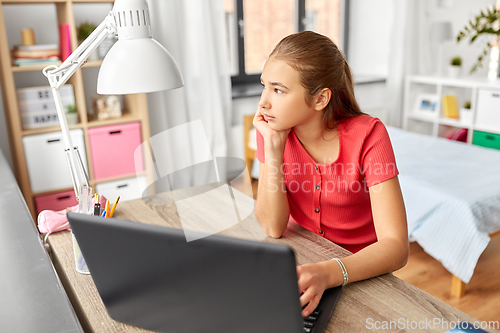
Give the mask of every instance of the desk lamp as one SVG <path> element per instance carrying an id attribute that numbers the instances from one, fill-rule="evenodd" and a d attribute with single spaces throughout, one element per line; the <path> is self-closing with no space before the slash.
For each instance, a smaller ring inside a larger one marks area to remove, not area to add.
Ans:
<path id="1" fill-rule="evenodd" d="M 116 0 L 112 9 L 104 20 L 82 44 L 59 66 L 52 65 L 43 69 L 43 74 L 48 78 L 53 94 L 63 137 L 64 147 L 77 200 L 80 201 L 79 191 L 82 186 L 88 186 L 88 179 L 77 147 L 73 146 L 59 90 L 69 79 L 86 61 L 88 57 L 110 34 L 118 35 L 118 41 L 114 44 L 105 57 L 100 68 L 97 85 L 97 94 L 121 94 L 146 93 L 177 88 L 183 86 L 183 80 L 179 69 L 174 59 L 164 47 L 152 38 L 151 27 L 148 5 L 145 0 Z"/>

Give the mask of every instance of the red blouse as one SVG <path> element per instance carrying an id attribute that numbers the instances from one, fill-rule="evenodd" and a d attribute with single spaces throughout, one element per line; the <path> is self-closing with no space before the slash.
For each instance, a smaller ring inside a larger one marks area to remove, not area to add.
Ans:
<path id="1" fill-rule="evenodd" d="M 338 158 L 332 163 L 327 165 L 316 163 L 299 141 L 293 129 L 289 133 L 285 147 L 283 169 L 291 219 L 307 229 L 336 243 L 354 253 L 377 241 L 372 214 L 368 187 L 378 184 L 398 175 L 393 149 L 386 128 L 380 120 L 366 115 L 360 115 L 337 124 L 340 148 Z M 255 156 L 261 163 L 265 163 L 264 142 L 263 136 L 257 130 L 257 150 Z"/>

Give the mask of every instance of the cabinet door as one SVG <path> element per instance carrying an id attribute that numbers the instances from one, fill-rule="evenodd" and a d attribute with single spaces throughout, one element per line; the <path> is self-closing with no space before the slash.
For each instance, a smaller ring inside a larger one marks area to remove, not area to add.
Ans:
<path id="1" fill-rule="evenodd" d="M 494 131 L 500 130 L 500 91 L 496 90 L 492 90 L 480 89 L 478 92 L 477 106 L 476 113 L 476 119 L 475 126 L 484 129 L 490 129 Z"/>
<path id="2" fill-rule="evenodd" d="M 67 161 L 61 132 L 50 133 L 27 136 L 23 137 L 23 144 L 25 152 L 28 171 L 32 192 L 35 193 L 67 188 L 71 188 L 73 185 Z M 86 171 L 87 169 L 86 157 L 83 130 L 79 129 L 73 129 L 70 133 L 74 146 L 79 147 L 79 151 Z"/>

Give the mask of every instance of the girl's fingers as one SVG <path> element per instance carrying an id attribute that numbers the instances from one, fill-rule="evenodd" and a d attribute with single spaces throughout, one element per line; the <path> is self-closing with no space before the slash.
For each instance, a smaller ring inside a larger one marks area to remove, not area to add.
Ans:
<path id="1" fill-rule="evenodd" d="M 315 294 L 313 288 L 307 288 L 300 297 L 300 303 L 303 308 L 306 305 L 314 298 Z"/>
<path id="2" fill-rule="evenodd" d="M 309 302 L 309 304 L 304 308 L 302 312 L 302 316 L 305 317 L 312 313 L 317 307 L 321 298 L 321 295 L 315 294 Z"/>

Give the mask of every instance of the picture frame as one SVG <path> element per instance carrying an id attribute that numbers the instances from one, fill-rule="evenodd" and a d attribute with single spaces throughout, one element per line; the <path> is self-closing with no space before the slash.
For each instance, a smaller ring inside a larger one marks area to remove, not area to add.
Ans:
<path id="1" fill-rule="evenodd" d="M 439 96 L 435 94 L 421 93 L 417 95 L 413 111 L 416 114 L 429 117 L 437 117 L 439 109 Z"/>

